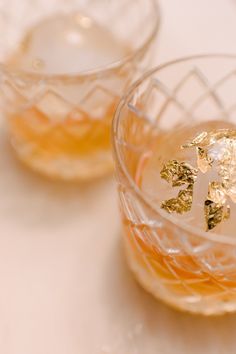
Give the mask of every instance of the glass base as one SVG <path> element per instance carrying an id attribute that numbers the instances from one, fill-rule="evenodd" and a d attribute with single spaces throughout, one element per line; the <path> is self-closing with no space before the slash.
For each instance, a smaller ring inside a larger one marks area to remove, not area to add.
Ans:
<path id="1" fill-rule="evenodd" d="M 14 152 L 20 161 L 24 163 L 27 167 L 40 174 L 51 179 L 69 181 L 87 181 L 101 177 L 112 173 L 114 166 L 111 154 L 109 151 L 104 151 L 82 156 L 74 156 L 62 155 L 54 156 L 40 155 L 34 155 L 30 154 L 30 159 L 27 153 L 21 146 L 20 150 L 13 142 L 12 144 Z"/>
<path id="2" fill-rule="evenodd" d="M 187 295 L 181 295 L 179 291 L 174 292 L 174 288 L 178 289 L 177 283 L 173 282 L 170 292 L 167 286 L 163 284 L 163 279 L 156 274 L 152 274 L 152 270 L 144 267 L 141 260 L 142 256 L 135 254 L 131 244 L 129 242 L 125 236 L 124 242 L 128 265 L 140 285 L 158 300 L 160 300 L 177 310 L 197 314 L 208 316 L 216 316 L 236 312 L 236 295 L 229 295 L 229 300 L 222 299 L 222 296 L 217 294 L 201 295 L 203 294 L 195 295 L 191 294 Z M 171 282 L 167 285 L 171 285 Z"/>

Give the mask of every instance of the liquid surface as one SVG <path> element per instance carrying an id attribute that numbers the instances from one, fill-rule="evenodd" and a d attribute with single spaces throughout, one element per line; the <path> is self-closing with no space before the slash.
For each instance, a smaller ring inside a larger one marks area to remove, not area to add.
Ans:
<path id="1" fill-rule="evenodd" d="M 160 208 L 162 202 L 171 198 L 176 198 L 179 192 L 183 188 L 173 188 L 171 185 L 161 178 L 160 173 L 164 164 L 173 159 L 191 164 L 194 167 L 198 168 L 196 149 L 181 149 L 181 146 L 192 139 L 198 134 L 204 131 L 209 131 L 222 128 L 222 125 L 220 122 L 211 123 L 198 125 L 194 127 L 177 130 L 171 133 L 167 133 L 158 137 L 155 143 L 151 147 L 149 152 L 145 154 L 141 160 L 137 176 L 137 182 L 142 190 L 156 206 L 156 208 Z M 204 213 L 204 204 L 208 195 L 208 187 L 210 182 L 220 182 L 221 179 L 214 165 L 206 174 L 199 171 L 197 179 L 193 189 L 193 201 L 191 210 L 181 215 L 173 212 L 177 222 L 180 220 L 185 223 L 198 228 L 202 231 L 206 231 L 206 223 Z M 235 230 L 234 215 L 236 215 L 236 204 L 229 198 L 227 201 L 231 208 L 231 217 L 227 220 L 221 223 L 214 228 L 213 232 L 221 234 L 235 236 Z M 222 147 L 218 142 L 211 150 L 212 155 L 216 156 L 221 154 Z M 228 125 L 224 123 L 223 127 L 233 129 L 233 125 Z"/>
<path id="2" fill-rule="evenodd" d="M 113 165 L 110 150 L 110 127 L 113 114 L 119 97 L 111 93 L 121 91 L 123 77 L 119 77 L 119 73 L 114 73 L 107 78 L 104 89 L 102 78 L 98 81 L 95 77 L 85 83 L 77 82 L 70 84 L 63 82 L 52 84 L 43 88 L 44 94 L 35 100 L 34 94 L 28 89 L 21 93 L 14 92 L 16 106 L 13 113 L 9 114 L 9 124 L 12 144 L 20 159 L 35 170 L 54 178 L 71 179 L 85 179 L 99 176 L 111 170 Z M 27 33 L 18 49 L 9 59 L 8 64 L 12 67 L 44 74 L 64 74 L 77 73 L 106 66 L 125 57 L 128 53 L 127 47 L 112 35 L 111 31 L 95 23 L 92 19 L 78 13 L 69 16 L 61 15 L 47 19 L 38 24 Z M 18 107 L 27 106 L 19 112 Z"/>

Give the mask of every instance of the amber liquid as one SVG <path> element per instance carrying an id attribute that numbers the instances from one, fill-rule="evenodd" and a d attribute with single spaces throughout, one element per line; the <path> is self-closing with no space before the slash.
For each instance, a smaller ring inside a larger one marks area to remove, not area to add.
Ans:
<path id="1" fill-rule="evenodd" d="M 129 262 L 132 269 L 143 286 L 157 297 L 161 299 L 175 307 L 185 310 L 207 314 L 214 314 L 236 310 L 236 261 L 231 246 L 207 241 L 194 235 L 187 231 L 177 231 L 178 221 L 196 227 L 201 231 L 205 231 L 203 207 L 204 198 L 207 192 L 208 178 L 214 178 L 213 174 L 206 176 L 201 176 L 195 188 L 194 206 L 190 213 L 183 215 L 176 215 L 176 226 L 167 222 L 163 223 L 161 218 L 156 222 L 160 225 L 155 228 L 145 223 L 134 221 L 124 213 L 125 243 Z M 196 135 L 200 131 L 222 128 L 228 128 L 227 123 L 213 122 L 186 129 L 176 130 L 172 134 L 164 133 L 156 137 L 149 145 L 150 149 L 145 152 L 139 160 L 136 170 L 136 182 L 138 186 L 149 200 L 160 209 L 161 200 L 176 196 L 176 191 L 160 178 L 160 171 L 164 162 L 174 158 L 191 163 L 192 165 L 196 165 L 196 156 L 193 151 L 184 151 L 180 149 L 181 145 Z M 219 234 L 235 237 L 235 225 L 233 217 L 228 222 L 217 227 L 214 231 Z"/>
<path id="2" fill-rule="evenodd" d="M 64 118 L 63 122 L 52 124 L 50 119 L 35 107 L 25 111 L 21 114 L 9 116 L 9 126 L 13 146 L 19 157 L 22 161 L 35 170 L 51 177 L 67 179 L 84 179 L 96 177 L 110 171 L 113 167 L 111 159 L 109 155 L 110 145 L 110 126 L 114 109 L 112 105 L 109 111 L 106 112 L 106 118 L 101 121 L 96 121 L 85 115 L 79 122 L 68 116 Z"/>
<path id="3" fill-rule="evenodd" d="M 110 153 L 110 129 L 112 117 L 119 97 L 112 96 L 108 90 L 103 90 L 103 82 L 95 77 L 85 84 L 75 80 L 71 84 L 63 80 L 57 84 L 49 84 L 44 89 L 43 97 L 36 100 L 34 105 L 34 99 L 29 99 L 31 92 L 24 91 L 20 95 L 16 95 L 15 104 L 24 108 L 9 115 L 9 126 L 12 144 L 20 159 L 35 170 L 50 177 L 66 179 L 86 179 L 96 177 L 112 170 L 113 165 Z M 46 20 L 36 26 L 26 35 L 18 49 L 9 59 L 8 64 L 14 69 L 21 69 L 44 75 L 52 74 L 72 75 L 76 73 L 88 71 L 105 66 L 126 56 L 128 52 L 127 46 L 114 37 L 108 30 L 97 24 L 90 18 L 77 14 L 66 16 L 60 15 Z M 120 89 L 117 85 L 118 77 L 110 77 L 108 81 L 115 93 Z M 81 104 L 79 100 L 86 96 L 85 102 Z"/>

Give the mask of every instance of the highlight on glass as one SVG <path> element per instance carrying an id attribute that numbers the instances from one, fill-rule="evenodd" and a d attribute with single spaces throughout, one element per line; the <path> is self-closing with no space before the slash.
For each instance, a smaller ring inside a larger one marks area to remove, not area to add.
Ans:
<path id="1" fill-rule="evenodd" d="M 135 84 L 120 102 L 113 123 L 113 142 L 116 165 L 118 188 L 124 233 L 124 241 L 128 262 L 131 269 L 142 286 L 156 297 L 178 309 L 209 315 L 236 311 L 236 223 L 236 142 L 236 56 L 226 55 L 207 55 L 186 58 L 167 63 L 149 72 Z"/>
<path id="2" fill-rule="evenodd" d="M 4 35 L 0 40 L 0 49 L 1 105 L 7 120 L 10 141 L 19 159 L 36 171 L 53 178 L 69 180 L 88 179 L 100 176 L 111 171 L 113 166 L 110 148 L 110 129 L 112 117 L 118 100 L 125 89 L 148 64 L 151 52 L 150 48 L 157 34 L 160 21 L 160 12 L 156 0 L 95 0 L 69 0 L 35 0 L 10 1 L 0 12 L 0 27 Z"/>

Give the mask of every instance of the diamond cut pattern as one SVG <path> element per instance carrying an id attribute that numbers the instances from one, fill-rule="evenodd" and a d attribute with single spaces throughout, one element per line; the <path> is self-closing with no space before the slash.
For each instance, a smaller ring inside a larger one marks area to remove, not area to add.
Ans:
<path id="1" fill-rule="evenodd" d="M 213 100 L 219 113 L 223 114 L 227 117 L 236 107 L 236 103 L 229 107 L 225 107 L 223 99 L 218 95 L 217 90 L 227 84 L 227 81 L 235 77 L 235 84 L 236 82 L 236 71 L 231 71 L 225 75 L 219 80 L 212 84 L 208 81 L 207 77 L 200 69 L 194 68 L 181 79 L 173 89 L 168 88 L 163 82 L 156 78 L 151 78 L 147 89 L 144 96 L 140 98 L 142 102 L 139 101 L 135 104 L 132 97 L 130 103 L 129 101 L 128 106 L 132 112 L 136 112 L 140 116 L 145 117 L 150 123 L 154 118 L 146 114 L 145 110 L 148 104 L 152 104 L 150 97 L 153 91 L 155 90 L 165 97 L 165 102 L 159 107 L 155 107 L 155 122 L 164 118 L 165 112 L 170 104 L 171 103 L 175 105 L 178 110 L 183 114 L 190 116 L 196 120 L 199 118 L 194 116 L 194 112 L 199 108 L 201 104 L 210 100 Z M 186 103 L 181 101 L 177 96 L 178 94 L 190 80 L 196 81 L 202 85 L 202 92 L 198 93 L 196 97 L 194 97 L 194 102 L 190 106 L 186 106 Z M 141 102 L 142 109 L 139 108 Z"/>
<path id="2" fill-rule="evenodd" d="M 1 67 L 2 94 L 6 93 L 5 85 L 12 90 L 11 95 L 7 94 L 7 98 L 6 106 L 10 107 L 16 111 L 37 105 L 36 109 L 40 110 L 40 102 L 46 98 L 50 94 L 52 100 L 56 101 L 61 101 L 61 110 L 69 114 L 77 110 L 84 113 L 92 119 L 102 119 L 107 109 L 111 104 L 115 105 L 127 86 L 140 75 L 140 68 L 147 65 L 148 51 L 149 45 L 141 50 L 128 61 L 124 61 L 119 67 L 114 66 L 107 71 L 80 77 L 68 77 L 64 79 L 49 78 L 28 78 L 23 75 L 16 75 Z M 56 12 L 70 13 L 76 9 L 81 9 L 81 12 L 86 14 L 113 31 L 115 36 L 126 43 L 126 40 L 130 39 L 130 46 L 134 51 L 144 43 L 151 44 L 147 42 L 158 19 L 158 14 L 153 15 L 153 3 L 142 0 L 133 0 L 129 1 L 125 0 L 116 1 L 102 0 L 73 0 L 69 1 L 61 0 L 51 0 L 50 6 L 46 0 L 36 0 L 32 2 L 23 0 L 19 8 L 19 12 L 15 11 L 15 0 L 10 0 L 7 9 L 5 9 L 0 17 L 0 26 L 6 26 L 2 30 L 10 40 L 6 41 L 15 49 L 19 40 L 19 36 L 32 26 L 32 22 L 37 23 L 42 17 L 48 17 Z M 135 43 L 134 35 L 137 31 L 142 32 L 144 39 L 138 38 L 138 44 Z M 50 112 L 42 112 L 51 118 L 54 115 L 51 107 Z M 100 104 L 100 109 L 91 107 L 98 100 Z M 23 12 L 32 14 L 24 19 L 21 17 Z M 2 43 L 1 50 L 4 49 L 8 53 L 10 49 L 3 46 L 7 44 Z M 77 97 L 71 98 L 71 92 L 77 92 Z M 148 20 L 145 27 L 142 22 L 144 18 Z M 9 24 L 9 29 L 5 23 L 5 18 Z M 21 101 L 25 101 L 23 108 Z M 23 99 L 18 100 L 18 95 Z M 70 113 L 68 106 L 71 105 Z"/>

